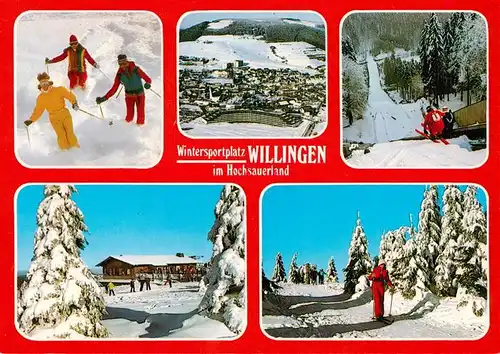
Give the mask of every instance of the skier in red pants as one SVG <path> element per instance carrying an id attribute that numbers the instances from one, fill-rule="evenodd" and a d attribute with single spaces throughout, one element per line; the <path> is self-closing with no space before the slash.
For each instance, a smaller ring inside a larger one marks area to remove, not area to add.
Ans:
<path id="1" fill-rule="evenodd" d="M 71 35 L 69 39 L 69 46 L 63 50 L 63 53 L 52 59 L 46 58 L 44 63 L 49 64 L 56 63 L 68 58 L 68 77 L 70 81 L 70 89 L 73 89 L 78 86 L 85 90 L 87 78 L 86 61 L 96 68 L 99 68 L 99 66 L 84 47 L 79 43 L 77 38 L 75 35 Z"/>
<path id="2" fill-rule="evenodd" d="M 149 90 L 152 81 L 150 77 L 143 72 L 133 61 L 129 61 L 124 53 L 118 56 L 118 62 L 119 68 L 116 74 L 113 85 L 109 91 L 102 97 L 96 97 L 96 104 L 101 104 L 113 96 L 119 87 L 120 83 L 124 85 L 125 93 L 125 100 L 127 109 L 126 118 L 125 117 L 126 122 L 133 122 L 135 107 L 137 107 L 137 125 L 143 125 L 145 122 L 145 99 L 144 88 Z M 142 81 L 143 79 L 145 82 L 144 87 Z"/>
<path id="3" fill-rule="evenodd" d="M 379 260 L 379 263 L 368 277 L 368 280 L 372 281 L 372 292 L 374 303 L 374 315 L 375 319 L 380 320 L 384 317 L 384 304 L 385 282 L 388 286 L 393 287 L 393 285 L 389 278 L 388 270 L 387 272 L 386 268 L 386 264 L 384 260 Z"/>

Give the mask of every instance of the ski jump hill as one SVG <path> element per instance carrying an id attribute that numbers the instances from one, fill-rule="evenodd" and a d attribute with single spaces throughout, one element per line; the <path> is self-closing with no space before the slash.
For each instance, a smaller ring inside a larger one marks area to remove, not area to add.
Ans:
<path id="1" fill-rule="evenodd" d="M 419 102 L 404 104 L 396 104 L 383 89 L 380 82 L 380 76 L 376 61 L 372 56 L 367 56 L 367 63 L 369 82 L 369 92 L 367 108 L 362 119 L 355 121 L 352 126 L 343 127 L 343 154 L 349 166 L 366 168 L 377 167 L 459 167 L 478 166 L 485 162 L 487 157 L 486 140 L 486 124 L 477 124 L 456 129 L 448 141 L 449 145 L 435 143 L 416 133 L 414 129 L 421 129 L 422 118 Z M 462 120 L 457 117 L 466 117 L 462 121 L 471 120 L 471 111 L 479 112 L 481 107 L 474 108 L 473 105 L 454 112 L 458 123 Z M 481 139 L 479 145 L 470 139 Z M 477 104 L 486 106 L 485 101 Z"/>

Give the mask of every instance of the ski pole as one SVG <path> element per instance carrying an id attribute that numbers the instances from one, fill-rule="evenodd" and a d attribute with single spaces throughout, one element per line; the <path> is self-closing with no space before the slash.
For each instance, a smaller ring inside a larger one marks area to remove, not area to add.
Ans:
<path id="1" fill-rule="evenodd" d="M 49 71 L 49 67 L 47 62 L 46 64 L 46 70 L 47 74 L 51 75 L 50 74 Z"/>
<path id="2" fill-rule="evenodd" d="M 393 293 L 391 293 L 391 297 L 390 306 L 389 316 L 392 316 L 392 309 L 393 297 Z"/>
<path id="3" fill-rule="evenodd" d="M 84 110 L 80 108 L 79 107 L 79 111 L 80 111 L 92 117 L 96 118 L 100 120 L 104 120 L 104 119 L 99 117 Z"/>
<path id="4" fill-rule="evenodd" d="M 110 81 L 112 80 L 99 68 L 98 70 Z"/>
<path id="5" fill-rule="evenodd" d="M 161 97 L 161 96 L 151 88 L 150 87 L 150 91 L 157 95 L 160 99 Z"/>
<path id="6" fill-rule="evenodd" d="M 31 148 L 31 143 L 29 130 L 28 126 L 25 126 L 26 132 L 27 130 L 27 134 L 29 146 L 30 150 Z"/>
<path id="7" fill-rule="evenodd" d="M 103 119 L 105 119 L 104 116 L 101 104 L 98 105 L 99 107 L 102 118 Z"/>

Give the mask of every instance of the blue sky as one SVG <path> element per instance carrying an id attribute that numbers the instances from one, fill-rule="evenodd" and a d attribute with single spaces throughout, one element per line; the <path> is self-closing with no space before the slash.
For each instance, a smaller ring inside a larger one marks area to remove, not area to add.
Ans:
<path id="1" fill-rule="evenodd" d="M 409 223 L 409 214 L 412 214 L 415 227 L 418 227 L 418 215 L 424 192 L 424 185 L 299 185 L 295 186 L 278 186 L 269 188 L 263 197 L 262 224 L 262 246 L 263 264 L 266 275 L 271 277 L 277 252 L 282 252 L 285 268 L 287 272 L 294 252 L 298 252 L 297 264 L 312 263 L 326 271 L 329 259 L 332 255 L 341 279 L 343 279 L 342 269 L 346 266 L 348 259 L 348 250 L 355 224 L 358 210 L 360 212 L 361 222 L 368 239 L 370 256 L 377 255 L 382 232 L 396 229 Z M 479 188 L 477 195 L 482 207 L 486 210 L 486 198 L 483 190 Z M 439 186 L 439 198 L 441 199 L 444 187 Z M 460 190 L 465 190 L 465 186 L 459 186 Z"/>
<path id="2" fill-rule="evenodd" d="M 229 18 L 234 19 L 238 18 L 241 19 L 277 19 L 285 17 L 295 18 L 307 21 L 323 23 L 323 19 L 318 14 L 311 12 L 277 12 L 267 11 L 265 12 L 199 12 L 186 15 L 182 20 L 180 27 L 181 29 L 188 28 L 199 23 L 206 21 L 210 21 Z"/>
<path id="3" fill-rule="evenodd" d="M 201 255 L 203 260 L 210 260 L 212 244 L 207 240 L 207 235 L 214 221 L 214 209 L 222 189 L 222 185 L 106 185 L 75 185 L 79 192 L 73 195 L 73 199 L 84 215 L 90 234 L 86 234 L 89 244 L 82 253 L 82 257 L 89 268 L 94 268 L 96 264 L 111 254 L 174 254 L 181 251 L 187 255 Z M 34 185 L 23 188 L 19 193 L 17 208 L 17 223 L 18 271 L 28 270 L 33 254 L 33 242 L 36 229 L 36 214 L 38 206 L 43 198 L 43 186 Z"/>

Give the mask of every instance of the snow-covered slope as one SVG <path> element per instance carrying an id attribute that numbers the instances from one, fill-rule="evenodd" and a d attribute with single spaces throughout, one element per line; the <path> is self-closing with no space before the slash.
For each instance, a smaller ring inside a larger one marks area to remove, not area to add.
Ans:
<path id="1" fill-rule="evenodd" d="M 100 112 L 94 98 L 103 96 L 111 86 L 117 68 L 116 59 L 118 54 L 125 53 L 140 66 L 153 80 L 152 88 L 162 96 L 162 29 L 160 21 L 154 14 L 142 12 L 132 13 L 97 13 L 83 12 L 73 16 L 60 16 L 55 13 L 28 13 L 18 20 L 16 28 L 15 57 L 16 112 L 15 117 L 16 145 L 17 156 L 26 164 L 32 166 L 150 167 L 160 161 L 163 148 L 163 100 L 150 92 L 146 92 L 146 124 L 142 127 L 124 123 L 125 111 L 124 93 L 102 104 L 104 116 L 115 123 L 111 126 L 106 122 L 69 108 L 73 118 L 75 133 L 79 140 L 81 148 L 62 153 L 58 149 L 56 138 L 46 113 L 30 128 L 31 148 L 23 122 L 30 117 L 38 95 L 36 74 L 45 71 L 44 57 L 52 58 L 60 54 L 67 45 L 70 34 L 75 34 L 100 66 L 105 75 L 88 64 L 87 91 L 75 90 L 80 107 L 86 111 L 100 117 Z M 67 59 L 59 63 L 49 65 L 49 73 L 56 86 L 69 86 L 67 75 Z"/>
<path id="2" fill-rule="evenodd" d="M 447 167 L 478 166 L 486 160 L 487 150 L 472 151 L 466 136 L 453 139 L 449 139 L 450 145 L 437 144 L 427 140 L 389 142 L 407 137 L 418 136 L 414 129 L 421 129 L 422 118 L 419 102 L 399 105 L 392 100 L 382 88 L 378 69 L 373 57 L 367 56 L 367 62 L 370 86 L 367 108 L 362 119 L 355 121 L 352 126 L 343 128 L 343 141 L 370 143 L 375 143 L 367 155 L 357 151 L 347 161 L 349 165 L 356 167 Z M 457 105 L 455 101 L 453 108 Z"/>
<path id="3" fill-rule="evenodd" d="M 246 36 L 226 35 L 212 35 L 208 36 L 203 36 L 194 41 L 179 43 L 179 56 L 200 57 L 211 59 L 215 58 L 218 61 L 210 63 L 216 68 L 225 68 L 225 63 L 237 60 L 242 60 L 248 63 L 249 66 L 255 68 L 271 68 L 275 69 L 284 68 L 313 72 L 314 71 L 305 68 L 308 66 L 317 67 L 325 64 L 315 59 L 310 59 L 307 55 L 308 52 L 313 52 L 319 54 L 324 54 L 324 51 L 304 42 L 268 43 L 257 37 L 245 35 Z M 274 54 L 271 48 L 272 46 L 276 47 L 276 54 Z M 186 66 L 185 69 L 197 69 L 194 67 L 190 66 Z M 286 64 L 283 59 L 287 60 Z"/>
<path id="4" fill-rule="evenodd" d="M 108 314 L 101 322 L 110 331 L 110 338 L 169 338 L 190 339 L 199 338 L 203 339 L 216 338 L 228 338 L 236 336 L 222 323 L 200 315 L 198 309 L 203 293 L 198 292 L 198 283 L 173 283 L 173 287 L 151 284 L 152 290 L 140 292 L 136 281 L 136 292 L 129 293 L 130 286 L 119 286 L 115 288 L 116 296 L 105 296 Z"/>
<path id="5" fill-rule="evenodd" d="M 320 285 L 311 285 L 279 284 L 284 287 L 280 291 L 280 295 L 285 295 L 285 299 L 295 304 L 289 307 L 295 314 L 291 316 L 262 316 L 262 326 L 271 336 L 329 338 L 379 338 L 395 339 L 399 338 L 416 339 L 434 338 L 451 339 L 467 339 L 478 338 L 485 334 L 489 326 L 489 314 L 479 317 L 474 316 L 469 309 L 457 310 L 458 299 L 454 298 L 439 298 L 428 293 L 423 299 L 404 300 L 399 294 L 394 294 L 391 307 L 390 293 L 386 293 L 385 304 L 385 313 L 393 316 L 395 320 L 394 324 L 388 326 L 371 320 L 373 309 L 370 292 L 356 294 L 357 298 L 346 299 L 342 297 L 342 283 L 332 287 Z M 330 301 L 322 301 L 321 297 L 329 297 Z M 292 295 L 296 298 L 286 298 Z"/>

